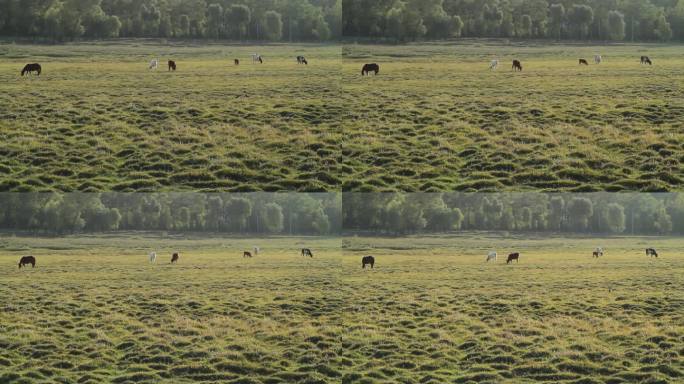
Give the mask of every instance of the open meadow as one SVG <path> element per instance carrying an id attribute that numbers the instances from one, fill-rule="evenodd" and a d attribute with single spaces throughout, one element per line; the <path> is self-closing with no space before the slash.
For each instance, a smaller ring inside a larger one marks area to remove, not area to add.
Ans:
<path id="1" fill-rule="evenodd" d="M 684 238 L 556 238 L 548 236 L 530 237 L 482 233 L 472 233 L 455 236 L 388 238 L 349 237 L 344 240 L 343 280 L 338 283 L 349 308 L 343 314 L 342 354 L 347 371 L 341 383 L 564 383 L 603 384 L 636 383 L 682 383 L 684 379 Z M 361 258 L 364 254 L 376 257 L 375 269 L 361 270 Z M 506 265 L 506 255 L 513 251 L 522 253 L 519 264 Z M 650 259 L 643 254 L 646 247 L 657 247 L 660 259 Z M 498 250 L 498 262 L 485 263 L 485 258 L 489 250 Z M 606 256 L 593 260 L 591 252 L 598 246 L 604 247 Z"/>
<path id="2" fill-rule="evenodd" d="M 261 45 L 164 44 L 145 40 L 57 45 L 27 45 L 0 43 L 0 142 L 0 191 L 158 191 L 162 190 L 229 191 L 326 191 L 339 189 L 340 120 L 343 113 L 338 102 L 340 47 L 332 45 Z M 40 76 L 21 77 L 20 72 L 26 63 L 41 63 L 43 71 Z M 158 70 L 148 70 L 149 61 L 156 58 L 161 62 Z M 263 55 L 264 64 L 252 64 L 253 53 Z M 166 60 L 175 60 L 177 72 L 168 72 Z M 309 65 L 297 65 L 296 55 L 305 55 Z M 236 58 L 242 62 L 239 66 L 233 65 Z"/>
<path id="3" fill-rule="evenodd" d="M 490 233 L 400 238 L 215 238 L 130 232 L 119 234 L 46 238 L 3 236 L 0 242 L 0 383 L 134 383 L 415 383 L 677 383 L 684 379 L 684 238 L 579 238 L 527 237 Z M 16 263 L 26 253 L 37 256 L 37 268 L 18 269 Z M 522 254 L 519 264 L 505 265 L 505 253 L 514 250 Z M 375 269 L 361 269 L 361 256 L 375 255 Z M 241 251 L 260 246 L 259 256 L 244 260 Z M 649 260 L 642 249 L 656 246 L 661 258 Z M 604 246 L 606 256 L 595 260 L 590 255 L 595 246 Z M 485 264 L 486 253 L 498 249 L 499 261 Z M 301 257 L 299 249 L 310 246 L 315 258 Z M 158 254 L 157 264 L 149 264 L 147 253 L 153 250 Z M 180 262 L 171 266 L 169 256 L 180 251 Z"/>
<path id="4" fill-rule="evenodd" d="M 684 60 L 681 45 L 623 45 L 555 44 L 547 42 L 504 42 L 495 40 L 463 40 L 446 43 L 421 43 L 393 46 L 371 45 L 348 45 L 343 48 L 342 92 L 351 107 L 343 132 L 343 190 L 348 191 L 493 191 L 512 190 L 573 191 L 655 191 L 680 190 L 684 184 Z M 361 78 L 361 67 L 366 63 L 380 64 L 380 75 Z M 513 58 L 522 61 L 523 71 L 515 73 L 510 69 Z M 640 65 L 641 55 L 651 56 L 654 66 Z M 499 59 L 497 71 L 488 70 L 492 59 Z M 604 56 L 602 65 L 593 64 L 596 53 Z M 590 66 L 579 66 L 579 58 L 588 59 Z"/>
<path id="5" fill-rule="evenodd" d="M 344 308 L 344 296 L 336 295 L 341 245 L 339 238 L 287 238 L 248 239 L 166 236 L 150 233 L 54 238 L 0 237 L 0 383 L 179 383 L 202 382 L 255 384 L 262 383 L 339 383 L 340 336 L 342 331 L 339 325 Z M 36 269 L 17 269 L 19 257 L 31 253 L 37 257 Z M 260 255 L 243 260 L 242 251 L 261 247 Z M 311 247 L 315 258 L 301 257 L 301 247 Z M 149 264 L 147 253 L 154 250 L 158 253 L 156 265 Z M 179 263 L 170 265 L 170 254 L 180 252 Z"/>

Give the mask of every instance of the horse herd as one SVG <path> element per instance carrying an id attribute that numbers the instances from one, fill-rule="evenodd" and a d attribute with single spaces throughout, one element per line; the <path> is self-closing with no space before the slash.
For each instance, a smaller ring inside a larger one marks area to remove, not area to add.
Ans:
<path id="1" fill-rule="evenodd" d="M 38 63 L 32 63 L 25 65 L 21 72 L 21 76 L 27 76 L 34 73 L 38 76 L 42 73 L 42 66 Z M 154 59 L 149 62 L 148 69 L 151 70 L 158 70 L 160 63 L 160 59 Z M 256 54 L 252 54 L 252 63 L 258 63 L 263 64 L 264 62 L 263 56 Z M 169 71 L 176 71 L 178 67 L 176 62 L 173 60 L 168 60 L 167 65 Z M 298 64 L 308 65 L 308 60 L 303 56 L 300 55 L 295 58 Z M 234 62 L 235 66 L 240 65 L 240 61 L 238 58 L 234 58 Z"/>
<path id="2" fill-rule="evenodd" d="M 378 75 L 380 71 L 380 66 L 376 63 L 370 63 L 364 65 L 361 72 L 362 76 L 370 75 L 371 71 L 376 75 Z M 516 59 L 512 63 L 512 71 L 523 71 L 523 66 L 521 61 Z M 641 56 L 641 65 L 653 65 L 652 60 L 647 56 Z M 499 60 L 495 59 L 490 62 L 489 69 L 492 70 L 496 70 L 499 66 Z M 600 55 L 595 55 L 594 60 L 595 64 L 601 64 L 603 61 L 603 57 Z M 589 62 L 587 59 L 581 58 L 579 60 L 579 65 L 583 65 L 588 66 Z"/>
<path id="3" fill-rule="evenodd" d="M 380 71 L 380 66 L 376 63 L 363 64 L 361 75 L 366 76 L 371 74 L 378 75 Z M 37 63 L 32 63 L 25 66 L 22 71 L 21 76 L 28 75 L 34 73 L 39 76 L 42 71 L 41 65 Z M 512 71 L 523 71 L 523 66 L 521 61 L 516 59 L 512 63 Z M 256 53 L 252 55 L 252 62 L 264 64 L 263 56 Z M 177 71 L 177 65 L 174 60 L 167 60 L 168 71 Z M 159 66 L 159 59 L 152 59 L 149 64 L 149 70 L 156 70 Z M 653 65 L 652 60 L 647 56 L 641 56 L 641 65 Z M 298 64 L 308 65 L 308 60 L 303 56 L 299 55 L 296 58 Z M 496 70 L 499 66 L 499 61 L 495 59 L 490 62 L 489 69 Z M 594 64 L 601 64 L 603 61 L 602 55 L 594 55 Z M 588 66 L 590 61 L 581 57 L 578 64 Z M 235 66 L 240 65 L 240 61 L 237 57 L 234 61 Z"/>
<path id="4" fill-rule="evenodd" d="M 29 266 L 30 264 L 34 269 L 36 265 L 36 258 L 33 256 L 23 256 L 19 262 L 19 269 Z M 367 265 L 373 270 L 376 260 L 374 256 L 364 256 L 362 259 L 362 269 L 365 269 Z M 513 262 L 519 263 L 521 255 L 519 252 L 515 252 L 509 254 L 506 260 L 506 264 L 510 264 Z M 260 253 L 260 248 L 255 246 L 252 251 L 243 251 L 243 258 L 252 258 Z M 604 251 L 602 247 L 598 247 L 593 250 L 592 257 L 595 258 L 604 257 Z M 494 251 L 490 251 L 487 255 L 486 262 L 496 262 L 498 254 Z M 645 248 L 646 256 L 658 258 L 658 254 L 655 248 Z M 308 248 L 303 248 L 301 251 L 301 256 L 313 258 L 313 252 Z M 150 264 L 155 264 L 157 259 L 157 252 L 150 252 L 148 256 Z M 179 261 L 180 257 L 178 252 L 174 252 L 171 256 L 170 264 L 175 264 Z"/>

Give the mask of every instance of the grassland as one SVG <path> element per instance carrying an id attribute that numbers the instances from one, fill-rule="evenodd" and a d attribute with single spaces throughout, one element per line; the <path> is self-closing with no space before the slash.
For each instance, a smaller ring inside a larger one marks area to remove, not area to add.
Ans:
<path id="1" fill-rule="evenodd" d="M 460 237 L 415 237 L 394 239 L 346 238 L 341 288 L 350 306 L 343 316 L 344 330 L 342 349 L 348 370 L 341 383 L 575 383 L 594 384 L 643 383 L 682 383 L 684 377 L 684 239 L 666 238 L 603 239 L 573 238 L 525 238 L 471 233 Z M 507 265 L 500 255 L 514 250 L 522 253 L 520 264 Z M 361 256 L 370 254 L 376 256 L 376 269 L 361 270 Z M 658 247 L 663 255 L 659 260 L 649 260 L 642 249 L 650 245 Z M 496 264 L 485 264 L 485 256 L 490 249 L 498 250 L 500 259 Z M 590 256 L 595 246 L 605 246 L 606 257 L 596 260 Z"/>
<path id="2" fill-rule="evenodd" d="M 162 44 L 152 41 L 136 41 L 72 44 L 55 46 L 0 44 L 0 142 L 0 191 L 155 191 L 168 190 L 223 191 L 326 191 L 339 189 L 340 122 L 343 111 L 334 101 L 338 97 L 340 48 L 333 46 L 305 45 L 232 46 L 222 45 Z M 44 68 L 41 77 L 21 78 L 18 74 L 27 62 L 40 62 Z M 252 65 L 251 54 L 257 52 L 264 56 L 265 65 Z M 164 65 L 169 58 L 177 61 L 178 71 L 170 74 Z M 162 65 L 158 71 L 148 71 L 148 62 L 157 57 Z M 295 58 L 299 53 L 309 59 L 309 66 L 297 65 Z M 233 58 L 241 59 L 242 65 L 234 67 Z"/>
<path id="3" fill-rule="evenodd" d="M 340 318 L 343 308 L 343 297 L 328 295 L 336 287 L 341 241 L 334 238 L 210 239 L 138 234 L 119 234 L 111 236 L 52 238 L 1 237 L 0 245 L 0 383 L 179 383 L 202 382 L 229 383 L 334 383 L 340 375 L 334 368 L 339 357 Z M 19 270 L 16 265 L 19 255 L 33 253 L 39 262 L 35 269 Z M 242 252 L 255 245 L 262 247 L 260 255 L 251 259 L 242 259 Z M 312 247 L 315 255 L 313 259 L 301 257 L 297 249 L 304 246 Z M 157 265 L 149 265 L 146 254 L 155 249 L 158 254 Z M 178 265 L 169 265 L 171 251 L 181 251 Z"/>
<path id="4" fill-rule="evenodd" d="M 480 40 L 461 42 L 391 46 L 348 45 L 343 48 L 343 94 L 348 100 L 350 115 L 344 126 L 343 160 L 343 190 L 348 191 L 490 191 L 513 190 L 572 191 L 657 191 L 680 190 L 684 184 L 684 69 L 681 46 L 637 45 L 592 46 L 587 44 L 567 45 L 528 42 L 522 43 Z M 362 63 L 380 63 L 380 76 L 360 77 Z M 521 60 L 525 70 L 521 73 L 513 73 L 510 66 L 513 59 Z M 654 59 L 654 67 L 641 66 L 638 59 L 643 54 Z M 502 63 L 497 71 L 489 72 L 488 65 L 495 57 Z M 594 65 L 592 59 L 597 52 L 603 55 L 604 64 Z M 578 66 L 578 58 L 590 59 L 590 67 Z"/>
<path id="5" fill-rule="evenodd" d="M 148 233 L 119 234 L 57 238 L 0 237 L 0 383 L 184 383 L 188 382 L 264 384 L 287 383 L 677 383 L 684 380 L 684 238 L 524 238 L 504 234 L 472 233 L 455 236 L 392 238 L 288 238 L 250 239 L 189 237 Z M 484 263 L 485 254 L 489 249 L 521 251 L 520 264 Z M 18 257 L 30 253 L 39 258 L 36 269 L 17 270 Z M 375 270 L 361 270 L 360 257 L 371 253 L 377 260 Z M 243 259 L 240 253 L 256 244 L 263 250 L 257 258 Z M 642 254 L 645 246 L 657 246 L 662 258 L 650 260 Z M 305 245 L 314 249 L 315 259 L 302 258 L 297 251 Z M 591 250 L 598 245 L 606 248 L 605 258 L 591 259 Z M 149 265 L 146 254 L 153 249 L 159 254 L 158 264 Z M 172 266 L 168 260 L 171 251 L 181 251 L 180 263 Z"/>

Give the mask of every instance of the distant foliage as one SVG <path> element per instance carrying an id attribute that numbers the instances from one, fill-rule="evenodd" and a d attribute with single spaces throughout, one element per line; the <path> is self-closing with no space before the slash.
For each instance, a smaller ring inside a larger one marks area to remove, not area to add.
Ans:
<path id="1" fill-rule="evenodd" d="M 563 232 L 576 233 L 627 234 L 652 235 L 684 234 L 684 194 L 615 194 L 609 193 L 575 194 L 507 193 L 497 194 L 438 193 L 430 194 L 345 194 L 344 215 L 344 230 L 391 234 L 400 234 L 453 231 L 457 230 L 480 231 Z"/>
<path id="2" fill-rule="evenodd" d="M 0 0 L 0 36 L 45 38 L 57 41 L 72 40 L 78 38 L 152 37 L 169 38 L 203 38 L 210 39 L 290 41 L 317 41 L 339 38 L 341 34 L 342 0 L 276 0 L 272 1 L 254 0 L 20 0 Z"/>
<path id="3" fill-rule="evenodd" d="M 268 234 L 323 235 L 341 232 L 341 197 L 335 193 L 307 194 L 221 194 L 175 193 L 134 194 L 120 193 L 69 193 L 65 194 L 39 193 L 1 193 L 0 198 L 0 230 L 55 234 L 110 231 L 115 230 L 149 230 Z"/>
<path id="4" fill-rule="evenodd" d="M 674 38 L 684 41 L 684 0 L 463 0 L 343 0 L 343 34 L 347 37 L 386 39 L 401 41 L 424 39 L 440 39 L 456 37 L 483 37 L 610 40 L 668 41 Z"/>

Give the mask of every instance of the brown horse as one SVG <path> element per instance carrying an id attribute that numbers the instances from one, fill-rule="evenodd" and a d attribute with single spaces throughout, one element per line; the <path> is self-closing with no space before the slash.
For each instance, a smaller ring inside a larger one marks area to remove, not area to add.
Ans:
<path id="1" fill-rule="evenodd" d="M 589 64 L 587 60 L 585 59 L 579 59 L 579 65 L 584 65 L 588 66 Z"/>
<path id="2" fill-rule="evenodd" d="M 646 251 L 646 256 L 648 256 L 658 258 L 658 254 L 656 250 L 653 248 L 647 248 Z"/>
<path id="3" fill-rule="evenodd" d="M 516 71 L 522 71 L 523 69 L 521 62 L 518 60 L 514 60 L 513 62 L 512 69 Z"/>
<path id="4" fill-rule="evenodd" d="M 177 263 L 179 259 L 179 254 L 177 253 L 173 253 L 171 261 L 172 264 Z"/>
<path id="5" fill-rule="evenodd" d="M 37 63 L 32 63 L 34 64 L 27 64 L 23 69 L 21 73 L 21 76 L 27 75 L 33 73 L 31 72 L 36 72 L 37 75 L 40 76 L 42 69 L 41 65 Z"/>
<path id="6" fill-rule="evenodd" d="M 362 258 L 362 269 L 365 269 L 366 265 L 370 265 L 370 269 L 374 269 L 375 258 L 372 256 L 366 256 Z"/>
<path id="7" fill-rule="evenodd" d="M 176 71 L 177 67 L 175 61 L 169 60 L 168 63 L 168 70 L 171 71 Z"/>
<path id="8" fill-rule="evenodd" d="M 31 264 L 33 269 L 34 267 L 35 269 L 36 260 L 34 256 L 25 256 L 21 258 L 19 262 L 19 269 L 28 265 L 29 264 Z"/>
<path id="9" fill-rule="evenodd" d="M 518 261 L 519 263 L 520 254 L 518 253 L 513 253 L 508 256 L 507 261 L 506 263 L 508 264 L 515 260 L 517 264 Z"/>
<path id="10" fill-rule="evenodd" d="M 311 250 L 307 248 L 303 248 L 305 249 L 302 249 L 301 254 L 303 256 L 308 256 L 312 258 L 313 258 L 313 254 Z"/>
<path id="11" fill-rule="evenodd" d="M 243 258 L 251 258 L 253 257 L 251 252 L 246 251 L 244 252 L 243 253 Z"/>
<path id="12" fill-rule="evenodd" d="M 240 60 L 238 59 L 234 59 L 234 63 L 236 66 L 240 65 Z"/>
<path id="13" fill-rule="evenodd" d="M 365 64 L 362 69 L 362 76 L 368 75 L 371 73 L 369 72 L 374 72 L 375 75 L 378 75 L 380 68 L 378 64 L 373 63 L 371 64 Z"/>
<path id="14" fill-rule="evenodd" d="M 641 62 L 642 66 L 644 64 L 652 65 L 652 63 L 651 59 L 647 56 L 641 56 Z"/>

